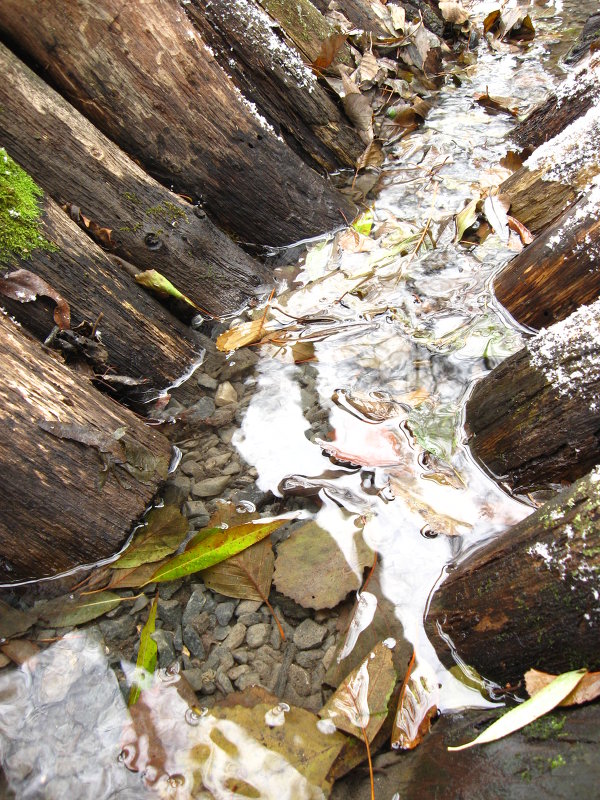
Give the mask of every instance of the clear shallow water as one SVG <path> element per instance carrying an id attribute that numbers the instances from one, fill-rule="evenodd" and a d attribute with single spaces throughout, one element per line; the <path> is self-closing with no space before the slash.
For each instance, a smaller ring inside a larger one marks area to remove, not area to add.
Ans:
<path id="1" fill-rule="evenodd" d="M 443 711 L 490 702 L 442 667 L 423 631 L 422 620 L 429 595 L 448 563 L 530 513 L 531 507 L 507 495 L 473 463 L 464 445 L 462 414 L 469 387 L 503 357 L 520 348 L 524 333 L 509 325 L 489 292 L 492 275 L 515 254 L 493 235 L 477 246 L 456 245 L 452 218 L 467 202 L 502 178 L 497 167 L 507 148 L 504 137 L 514 123 L 508 115 L 489 116 L 473 99 L 481 92 L 514 97 L 521 113 L 544 96 L 561 72 L 555 61 L 567 48 L 563 18 L 582 23 L 586 15 L 585 4 L 548 4 L 535 7 L 537 38 L 529 48 L 496 54 L 481 45 L 476 64 L 460 71 L 461 86 L 444 86 L 423 128 L 399 141 L 387 161 L 374 211 L 373 249 L 356 253 L 333 237 L 312 247 L 293 286 L 282 279 L 282 292 L 272 304 L 274 318 L 319 318 L 303 324 L 302 337 L 313 344 L 315 360 L 294 365 L 289 347 L 263 347 L 256 375 L 256 392 L 234 443 L 245 460 L 258 470 L 258 488 L 281 494 L 288 480 L 299 475 L 320 487 L 316 523 L 333 537 L 351 565 L 356 563 L 353 541 L 357 528 L 380 557 L 382 587 L 416 652 L 417 671 L 440 689 L 436 705 Z M 66 638 L 16 670 L 0 672 L 0 732 L 5 766 L 19 797 L 209 797 L 191 787 L 200 762 L 202 779 L 215 797 L 232 797 L 230 781 L 264 774 L 258 791 L 264 798 L 315 798 L 323 796 L 290 766 L 236 726 L 201 712 L 190 719 L 187 702 L 177 693 L 177 674 L 159 673 L 147 711 L 155 736 L 135 737 L 118 684 L 92 629 Z M 418 237 L 428 221 L 430 233 L 417 256 L 395 253 L 393 245 L 410 235 Z M 220 735 L 231 743 L 224 751 Z"/>

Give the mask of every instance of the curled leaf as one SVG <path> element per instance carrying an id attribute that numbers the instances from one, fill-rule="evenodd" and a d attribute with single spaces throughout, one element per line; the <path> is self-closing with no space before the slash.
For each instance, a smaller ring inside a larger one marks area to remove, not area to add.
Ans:
<path id="1" fill-rule="evenodd" d="M 242 347 L 250 345 L 260 341 L 264 327 L 264 321 L 262 318 L 243 323 L 228 330 L 223 333 L 217 338 L 216 343 L 217 349 L 227 352 L 236 350 Z"/>
<path id="2" fill-rule="evenodd" d="M 319 54 L 312 64 L 313 68 L 318 71 L 326 69 L 331 65 L 339 51 L 345 43 L 347 38 L 347 34 L 335 33 L 326 38 L 322 43 Z"/>
<path id="3" fill-rule="evenodd" d="M 70 307 L 66 300 L 51 286 L 41 277 L 26 269 L 20 269 L 7 274 L 4 278 L 0 278 L 0 294 L 22 303 L 35 301 L 38 296 L 46 296 L 56 303 L 54 314 L 54 321 L 61 330 L 70 329 Z"/>
<path id="4" fill-rule="evenodd" d="M 583 677 L 574 690 L 559 703 L 560 706 L 565 706 L 576 705 L 592 701 L 600 696 L 600 672 L 588 672 Z M 525 673 L 525 683 L 528 694 L 532 697 L 554 680 L 557 676 L 536 670 L 532 669 Z"/>

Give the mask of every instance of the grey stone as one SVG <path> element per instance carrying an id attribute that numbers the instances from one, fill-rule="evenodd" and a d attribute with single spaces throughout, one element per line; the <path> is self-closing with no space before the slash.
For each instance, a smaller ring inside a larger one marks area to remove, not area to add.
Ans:
<path id="1" fill-rule="evenodd" d="M 311 668 L 318 662 L 322 661 L 324 655 L 322 650 L 318 649 L 319 650 L 301 651 L 296 655 L 296 662 L 300 667 Z"/>
<path id="2" fill-rule="evenodd" d="M 228 649 L 221 645 L 214 648 L 213 653 L 218 654 L 219 662 L 219 667 L 225 671 L 227 671 L 234 666 L 234 659 L 232 653 Z"/>
<path id="3" fill-rule="evenodd" d="M 234 688 L 231 682 L 224 669 L 220 669 L 216 671 L 215 681 L 217 688 L 225 694 L 228 694 L 234 691 Z"/>
<path id="4" fill-rule="evenodd" d="M 159 668 L 166 668 L 175 660 L 176 656 L 174 644 L 174 633 L 163 629 L 157 629 L 151 635 L 151 637 L 157 645 L 158 653 L 157 663 Z"/>
<path id="5" fill-rule="evenodd" d="M 236 681 L 240 677 L 245 674 L 251 671 L 251 667 L 246 664 L 240 664 L 231 668 L 227 672 L 228 677 L 233 681 Z"/>
<path id="6" fill-rule="evenodd" d="M 207 473 L 214 473 L 222 471 L 222 469 L 228 462 L 231 459 L 232 453 L 228 451 L 223 453 L 221 448 L 214 455 L 206 459 L 205 468 Z"/>
<path id="7" fill-rule="evenodd" d="M 212 632 L 212 635 L 215 640 L 219 642 L 223 642 L 229 634 L 230 630 L 229 626 L 223 626 L 217 625 Z"/>
<path id="8" fill-rule="evenodd" d="M 231 381 L 236 379 L 255 366 L 259 359 L 257 354 L 250 350 L 244 348 L 237 351 L 231 356 L 230 360 L 227 360 L 221 369 L 220 375 L 221 379 Z"/>
<path id="9" fill-rule="evenodd" d="M 260 684 L 260 676 L 256 672 L 253 671 L 246 673 L 240 677 L 235 681 L 235 686 L 239 691 L 243 691 L 251 686 L 255 686 Z"/>
<path id="10" fill-rule="evenodd" d="M 274 667 L 274 662 L 270 661 L 266 661 L 261 659 L 257 659 L 252 662 L 252 669 L 258 673 L 262 681 L 267 680 L 271 675 L 273 671 Z"/>
<path id="11" fill-rule="evenodd" d="M 291 686 L 294 691 L 301 697 L 308 697 L 311 693 L 311 679 L 308 672 L 297 664 L 292 663 L 288 671 L 288 687 Z"/>
<path id="12" fill-rule="evenodd" d="M 283 656 L 281 652 L 274 649 L 268 645 L 263 645 L 250 655 L 254 656 L 252 657 L 263 659 L 263 660 L 280 662 Z"/>
<path id="13" fill-rule="evenodd" d="M 232 656 L 237 663 L 242 664 L 247 664 L 249 660 L 249 651 L 245 648 L 240 648 L 232 651 Z"/>
<path id="14" fill-rule="evenodd" d="M 226 488 L 230 480 L 230 476 L 222 475 L 204 479 L 194 484 L 191 493 L 193 499 L 218 496 Z"/>
<path id="15" fill-rule="evenodd" d="M 200 635 L 192 625 L 188 625 L 183 628 L 183 642 L 193 656 L 203 661 L 205 657 L 205 649 Z"/>
<path id="16" fill-rule="evenodd" d="M 157 614 L 159 619 L 172 630 L 181 622 L 181 606 L 177 599 L 165 599 L 159 598 L 157 609 Z"/>
<path id="17" fill-rule="evenodd" d="M 232 602 L 224 602 L 220 603 L 216 606 L 215 613 L 218 624 L 222 626 L 228 625 L 234 613 L 235 608 L 235 604 Z"/>
<path id="18" fill-rule="evenodd" d="M 246 637 L 246 641 L 249 647 L 253 648 L 257 648 L 266 643 L 270 635 L 270 625 L 263 623 L 251 625 L 247 630 Z"/>
<path id="19" fill-rule="evenodd" d="M 254 625 L 263 622 L 263 618 L 261 614 L 256 612 L 242 614 L 238 616 L 238 621 L 247 626 Z"/>
<path id="20" fill-rule="evenodd" d="M 181 625 L 178 625 L 174 631 L 174 635 L 173 644 L 177 652 L 181 652 L 183 646 L 182 627 Z"/>
<path id="21" fill-rule="evenodd" d="M 200 692 L 206 684 L 214 683 L 215 673 L 213 670 L 208 670 L 196 667 L 184 670 L 182 674 L 196 692 Z"/>
<path id="22" fill-rule="evenodd" d="M 149 603 L 149 599 L 146 595 L 142 595 L 137 598 L 135 602 L 131 607 L 129 611 L 129 615 L 134 615 L 146 608 Z"/>
<path id="23" fill-rule="evenodd" d="M 336 652 L 336 646 L 334 643 L 332 646 L 328 647 L 323 657 L 322 664 L 327 671 L 333 662 Z"/>
<path id="24" fill-rule="evenodd" d="M 189 495 L 191 488 L 191 480 L 187 476 L 178 472 L 166 481 L 161 494 L 166 505 L 180 505 Z"/>
<path id="25" fill-rule="evenodd" d="M 213 391 L 217 389 L 218 383 L 216 379 L 204 373 L 200 373 L 197 378 L 197 385 L 208 390 Z"/>
<path id="26" fill-rule="evenodd" d="M 316 665 L 312 672 L 310 676 L 311 686 L 311 693 L 321 692 L 321 690 L 326 671 L 321 662 L 320 664 Z"/>
<path id="27" fill-rule="evenodd" d="M 212 416 L 215 412 L 215 402 L 211 397 L 203 396 L 187 410 L 186 416 L 195 421 L 196 419 L 206 419 Z"/>
<path id="28" fill-rule="evenodd" d="M 237 403 L 238 397 L 236 390 L 228 380 L 219 385 L 216 391 L 214 401 L 215 405 L 217 408 L 232 404 Z"/>
<path id="29" fill-rule="evenodd" d="M 224 444 L 230 444 L 234 436 L 237 432 L 238 428 L 233 425 L 228 425 L 230 426 L 219 429 L 218 433 L 219 437 Z M 225 411 L 228 409 L 223 409 L 221 410 Z"/>
<path id="30" fill-rule="evenodd" d="M 286 618 L 290 618 L 296 620 L 302 620 L 307 619 L 310 615 L 309 611 L 298 604 L 290 598 L 288 598 L 283 595 L 277 595 L 277 606 Z"/>
<path id="31" fill-rule="evenodd" d="M 327 635 L 327 631 L 326 627 L 316 623 L 311 619 L 306 619 L 295 629 L 293 640 L 295 645 L 301 650 L 305 650 L 312 649 L 319 646 L 323 641 Z"/>
<path id="32" fill-rule="evenodd" d="M 321 692 L 306 696 L 300 696 L 288 682 L 285 692 L 283 696 L 283 700 L 292 706 L 299 706 L 316 713 L 321 709 L 323 704 Z"/>
<path id="33" fill-rule="evenodd" d="M 184 626 L 194 622 L 205 608 L 207 600 L 206 594 L 202 590 L 195 589 L 191 594 L 182 617 L 182 622 Z"/>
<path id="34" fill-rule="evenodd" d="M 222 468 L 222 474 L 232 476 L 241 472 L 241 466 L 238 461 L 232 461 Z"/>
<path id="35" fill-rule="evenodd" d="M 236 650 L 244 641 L 246 634 L 246 626 L 241 623 L 237 623 L 231 630 L 227 638 L 225 639 L 224 644 L 230 651 Z"/>
<path id="36" fill-rule="evenodd" d="M 127 614 L 114 620 L 106 619 L 101 619 L 99 625 L 105 639 L 112 641 L 119 642 L 132 636 L 136 633 L 136 619 Z"/>
<path id="37" fill-rule="evenodd" d="M 262 601 L 246 600 L 242 600 L 238 605 L 235 611 L 235 615 L 239 618 L 242 614 L 257 612 L 261 605 L 262 605 Z"/>
<path id="38" fill-rule="evenodd" d="M 188 491 L 188 495 L 191 490 L 192 484 L 192 480 L 198 480 L 203 478 L 206 473 L 206 469 L 204 464 L 198 462 L 194 457 L 182 463 L 180 469 L 188 479 L 190 482 Z"/>
<path id="39" fill-rule="evenodd" d="M 199 529 L 208 523 L 210 516 L 203 501 L 197 500 L 187 501 L 183 507 L 183 514 L 188 518 L 195 529 Z"/>
<path id="40" fill-rule="evenodd" d="M 164 600 L 170 600 L 173 596 L 181 587 L 183 583 L 180 579 L 177 581 L 171 581 L 159 584 L 159 597 Z"/>
<path id="41" fill-rule="evenodd" d="M 202 695 L 211 695 L 215 693 L 217 687 L 215 681 L 208 681 L 203 684 L 201 691 Z"/>

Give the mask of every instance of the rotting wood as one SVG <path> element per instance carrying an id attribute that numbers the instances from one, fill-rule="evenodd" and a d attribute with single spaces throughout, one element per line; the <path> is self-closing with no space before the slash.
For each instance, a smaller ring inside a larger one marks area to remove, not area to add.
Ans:
<path id="1" fill-rule="evenodd" d="M 76 5 L 68 0 L 5 0 L 0 7 L 0 29 L 44 69 L 45 73 L 89 119 L 159 180 L 196 201 L 203 197 L 207 210 L 220 226 L 244 242 L 280 246 L 338 227 L 356 213 L 352 203 L 334 190 L 325 179 L 307 166 L 282 140 L 239 92 L 187 18 L 177 0 L 152 0 L 124 4 L 118 0 L 80 0 Z"/>
<path id="2" fill-rule="evenodd" d="M 0 315 L 0 339 L 2 343 L 3 365 L 0 381 L 0 478 L 3 489 L 3 511 L 0 521 L 0 581 L 16 581 L 47 576 L 110 556 L 123 545 L 134 521 L 141 515 L 167 473 L 171 449 L 167 440 L 153 428 L 146 426 L 132 413 L 98 391 L 45 350 L 4 315 Z M 82 426 L 98 444 L 83 444 L 73 438 L 60 438 L 39 426 L 45 420 Z"/>
<path id="3" fill-rule="evenodd" d="M 201 359 L 202 349 L 195 342 L 194 333 L 154 300 L 111 261 L 105 252 L 86 236 L 72 220 L 50 198 L 45 197 L 41 205 L 41 230 L 46 239 L 58 246 L 57 250 L 34 250 L 28 259 L 15 260 L 10 269 L 28 269 L 46 280 L 69 303 L 71 314 L 71 329 L 87 323 L 88 334 L 95 326 L 107 357 L 106 363 L 91 363 L 98 375 L 99 385 L 125 395 L 136 404 L 150 402 Z M 35 336 L 44 340 L 51 334 L 54 324 L 52 313 L 43 300 L 23 303 L 0 296 L 0 304 Z M 115 375 L 142 380 L 141 384 L 132 386 L 114 381 Z"/>
<path id="4" fill-rule="evenodd" d="M 467 403 L 465 426 L 471 451 L 490 473 L 515 493 L 524 493 L 581 477 L 600 460 L 600 355 L 600 300 L 583 307 L 566 319 L 542 331 L 530 340 L 525 348 L 507 359 L 476 385 Z"/>
<path id="5" fill-rule="evenodd" d="M 580 306 L 595 300 L 600 296 L 600 186 L 596 185 L 564 212 L 561 216 L 510 262 L 494 279 L 494 290 L 497 298 L 519 323 L 537 329 L 545 327 L 565 318 Z"/>
<path id="6" fill-rule="evenodd" d="M 264 11 L 249 0 L 193 0 L 185 8 L 187 14 L 197 26 L 203 38 L 213 50 L 222 67 L 229 72 L 238 87 L 249 100 L 255 103 L 271 124 L 280 131 L 288 143 L 305 160 L 309 157 L 326 170 L 333 170 L 341 166 L 354 167 L 365 146 L 349 121 L 320 84 L 315 75 L 281 33 L 273 29 L 273 21 Z"/>
<path id="7" fill-rule="evenodd" d="M 442 661 L 450 667 L 455 664 L 450 648 L 455 647 L 459 657 L 483 676 L 502 685 L 519 683 L 525 671 L 532 667 L 553 673 L 584 667 L 600 669 L 600 608 L 597 597 L 598 575 L 600 568 L 600 471 L 596 469 L 534 513 L 451 569 L 433 596 L 426 620 L 426 629 Z"/>
<path id="8" fill-rule="evenodd" d="M 387 14 L 384 3 L 379 0 L 344 0 L 341 10 L 351 23 L 358 26 L 367 32 L 372 33 L 381 38 L 388 38 L 394 34 L 385 26 L 383 19 Z M 436 3 L 429 3 L 425 0 L 403 0 L 399 5 L 404 9 L 408 19 L 418 20 L 422 19 L 425 26 L 432 32 L 441 37 L 444 30 L 444 23 L 440 16 Z"/>
<path id="9" fill-rule="evenodd" d="M 195 208 L 151 178 L 85 118 L 13 55 L 11 51 L 0 44 L 0 67 L 3 77 L 0 87 L 0 130 L 3 144 L 11 156 L 60 204 L 76 205 L 85 216 L 111 231 L 112 251 L 143 270 L 155 269 L 170 279 L 175 286 L 197 304 L 215 314 L 237 311 L 270 278 L 268 270 L 245 253 L 212 224 L 201 209 Z"/>

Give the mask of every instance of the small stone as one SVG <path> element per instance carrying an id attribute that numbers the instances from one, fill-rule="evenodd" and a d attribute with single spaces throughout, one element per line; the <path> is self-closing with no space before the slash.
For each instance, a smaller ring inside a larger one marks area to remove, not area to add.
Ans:
<path id="1" fill-rule="evenodd" d="M 318 650 L 302 651 L 297 654 L 296 658 L 296 662 L 299 666 L 309 668 L 313 667 L 318 662 L 323 660 L 323 653 L 320 649 Z"/>
<path id="2" fill-rule="evenodd" d="M 317 713 L 321 709 L 323 704 L 321 691 L 317 693 L 307 696 L 301 696 L 295 691 L 289 681 L 282 699 L 291 706 L 298 706 Z"/>
<path id="3" fill-rule="evenodd" d="M 249 651 L 245 648 L 240 648 L 232 652 L 232 656 L 237 663 L 242 664 L 247 664 L 249 660 Z"/>
<path id="4" fill-rule="evenodd" d="M 215 403 L 213 399 L 207 396 L 202 397 L 186 411 L 186 416 L 189 420 L 194 421 L 211 417 L 215 411 Z"/>
<path id="5" fill-rule="evenodd" d="M 158 589 L 159 593 L 159 597 L 164 600 L 170 600 L 173 596 L 181 587 L 183 583 L 180 579 L 177 581 L 171 581 L 160 584 Z"/>
<path id="6" fill-rule="evenodd" d="M 142 595 L 137 598 L 135 602 L 130 609 L 129 612 L 130 615 L 134 615 L 145 608 L 146 608 L 149 603 L 149 599 L 146 595 Z"/>
<path id="7" fill-rule="evenodd" d="M 254 352 L 248 349 L 244 348 L 235 352 L 231 359 L 225 362 L 220 373 L 221 377 L 226 380 L 235 380 L 254 367 L 259 360 L 259 356 Z"/>
<path id="8" fill-rule="evenodd" d="M 201 691 L 202 695 L 211 695 L 215 693 L 217 687 L 215 681 L 208 681 L 203 684 Z"/>
<path id="9" fill-rule="evenodd" d="M 288 685 L 301 697 L 308 697 L 311 693 L 311 680 L 307 671 L 296 664 L 291 664 L 288 673 Z"/>
<path id="10" fill-rule="evenodd" d="M 235 425 L 230 425 L 230 426 L 220 429 L 218 433 L 220 440 L 225 444 L 231 444 L 231 442 L 238 429 Z"/>
<path id="11" fill-rule="evenodd" d="M 216 379 L 204 373 L 200 373 L 197 378 L 197 385 L 208 390 L 213 391 L 217 388 L 218 384 Z"/>
<path id="12" fill-rule="evenodd" d="M 216 673 L 215 681 L 217 688 L 225 694 L 233 693 L 234 688 L 229 678 L 226 673 L 223 669 L 219 669 Z"/>
<path id="13" fill-rule="evenodd" d="M 257 658 L 269 661 L 275 661 L 277 662 L 282 660 L 282 653 L 274 649 L 268 645 L 264 645 L 259 648 L 256 651 L 253 655 Z"/>
<path id="14" fill-rule="evenodd" d="M 313 669 L 310 676 L 311 686 L 311 693 L 320 692 L 322 687 L 326 671 L 321 662 Z"/>
<path id="15" fill-rule="evenodd" d="M 172 630 L 181 622 L 181 605 L 177 599 L 163 599 L 159 597 L 157 608 L 157 614 L 159 619 Z"/>
<path id="16" fill-rule="evenodd" d="M 262 681 L 268 679 L 272 673 L 274 666 L 273 662 L 260 659 L 257 659 L 252 662 L 252 667 L 259 675 Z"/>
<path id="17" fill-rule="evenodd" d="M 134 618 L 126 614 L 114 620 L 108 619 L 102 619 L 99 624 L 100 628 L 105 639 L 110 641 L 119 643 L 123 640 L 127 639 L 135 633 L 136 629 L 136 622 Z"/>
<path id="18" fill-rule="evenodd" d="M 327 633 L 327 628 L 314 622 L 312 619 L 306 619 L 295 629 L 293 641 L 295 645 L 301 650 L 308 650 L 319 646 L 324 640 Z"/>
<path id="19" fill-rule="evenodd" d="M 227 637 L 229 635 L 230 629 L 228 626 L 223 626 L 217 625 L 212 632 L 213 638 L 218 642 L 223 642 Z"/>
<path id="20" fill-rule="evenodd" d="M 234 625 L 226 639 L 225 639 L 223 644 L 231 651 L 236 650 L 243 643 L 246 636 L 246 626 L 241 623 Z"/>
<path id="21" fill-rule="evenodd" d="M 244 664 L 238 664 L 240 665 L 231 668 L 227 671 L 227 675 L 232 681 L 236 681 L 240 677 L 245 674 L 251 671 L 250 665 Z"/>
<path id="22" fill-rule="evenodd" d="M 178 625 L 174 631 L 174 635 L 173 644 L 176 651 L 181 652 L 183 647 L 183 641 L 182 626 Z"/>
<path id="23" fill-rule="evenodd" d="M 192 483 L 190 478 L 178 472 L 175 475 L 168 479 L 162 491 L 162 497 L 166 505 L 180 505 L 189 495 Z"/>
<path id="24" fill-rule="evenodd" d="M 333 662 L 336 652 L 336 647 L 334 643 L 332 646 L 328 647 L 323 658 L 322 664 L 327 671 Z"/>
<path id="25" fill-rule="evenodd" d="M 238 605 L 235 611 L 235 615 L 239 618 L 242 614 L 257 612 L 261 605 L 262 605 L 262 601 L 246 600 L 242 600 Z"/>
<path id="26" fill-rule="evenodd" d="M 182 675 L 196 692 L 201 692 L 205 684 L 209 684 L 214 681 L 215 677 L 214 671 L 196 667 L 184 670 L 183 670 Z"/>
<path id="27" fill-rule="evenodd" d="M 205 649 L 200 635 L 192 625 L 188 625 L 183 628 L 183 641 L 185 645 L 189 650 L 192 655 L 200 660 L 204 660 L 205 656 Z"/>
<path id="28" fill-rule="evenodd" d="M 263 623 L 251 625 L 247 630 L 246 637 L 246 642 L 250 648 L 257 648 L 266 643 L 269 638 L 270 632 L 270 625 Z"/>
<path id="29" fill-rule="evenodd" d="M 183 514 L 191 521 L 192 525 L 196 528 L 204 527 L 208 523 L 210 516 L 203 501 L 199 500 L 192 501 L 187 501 L 183 507 Z"/>
<path id="30" fill-rule="evenodd" d="M 191 493 L 193 499 L 209 497 L 214 497 L 222 493 L 227 486 L 230 480 L 230 476 L 226 475 L 222 475 L 204 479 L 194 484 Z"/>
<path id="31" fill-rule="evenodd" d="M 238 615 L 238 621 L 247 626 L 254 625 L 263 622 L 263 618 L 261 614 L 256 612 L 249 613 Z"/>
<path id="32" fill-rule="evenodd" d="M 203 610 L 204 610 L 207 600 L 205 593 L 199 590 L 194 590 L 189 599 L 184 612 L 183 613 L 182 622 L 184 626 L 194 622 Z"/>
<path id="33" fill-rule="evenodd" d="M 225 381 L 224 383 L 220 384 L 215 394 L 214 403 L 217 408 L 236 403 L 238 399 L 237 392 L 229 381 Z"/>
<path id="34" fill-rule="evenodd" d="M 176 658 L 174 643 L 174 633 L 163 629 L 156 629 L 151 635 L 151 639 L 157 644 L 158 656 L 157 662 L 159 668 L 166 669 Z"/>
<path id="35" fill-rule="evenodd" d="M 232 461 L 224 467 L 223 466 L 222 472 L 224 475 L 228 475 L 230 476 L 238 474 L 241 472 L 241 465 L 236 461 Z"/>
<path id="36" fill-rule="evenodd" d="M 253 671 L 246 673 L 240 677 L 235 681 L 235 686 L 239 691 L 243 691 L 251 686 L 255 686 L 260 684 L 260 676 L 256 672 Z"/>
<path id="37" fill-rule="evenodd" d="M 219 660 L 219 668 L 226 672 L 234 666 L 234 658 L 229 650 L 222 646 L 214 647 L 214 652 L 218 654 Z"/>
<path id="38" fill-rule="evenodd" d="M 182 463 L 180 468 L 181 470 L 190 482 L 190 487 L 188 490 L 188 495 L 192 485 L 192 480 L 199 480 L 203 478 L 206 473 L 206 467 L 204 463 L 199 463 L 194 459 Z"/>
<path id="39" fill-rule="evenodd" d="M 225 602 L 223 603 L 219 603 L 215 609 L 215 613 L 218 623 L 223 626 L 228 625 L 234 613 L 235 608 L 235 604 L 232 602 Z"/>

